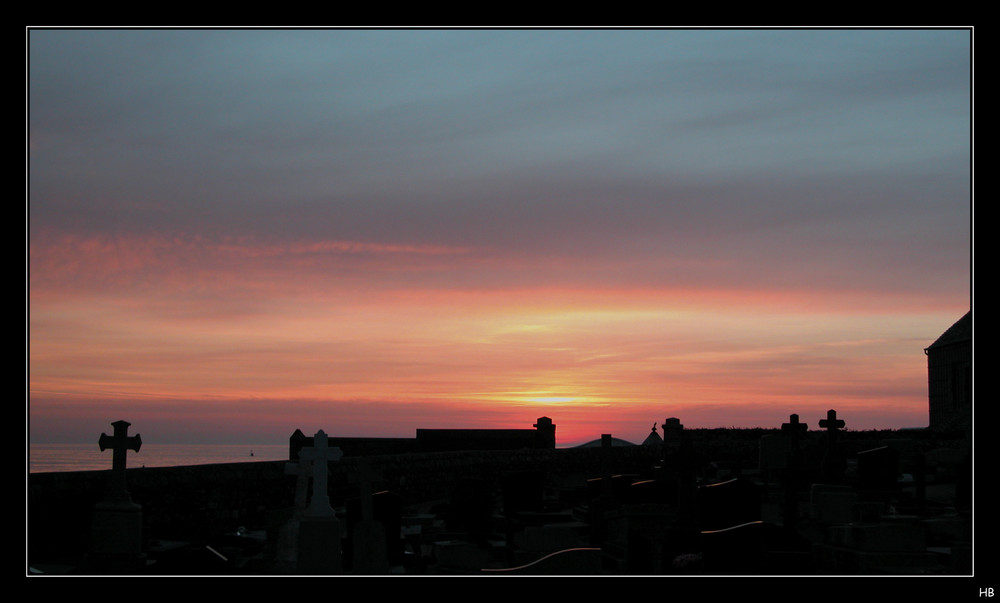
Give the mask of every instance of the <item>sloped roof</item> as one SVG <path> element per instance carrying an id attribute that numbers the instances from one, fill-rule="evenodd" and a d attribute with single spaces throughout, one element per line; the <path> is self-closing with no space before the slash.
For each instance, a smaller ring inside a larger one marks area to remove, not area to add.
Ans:
<path id="1" fill-rule="evenodd" d="M 647 446 L 657 446 L 662 445 L 663 441 L 662 437 L 659 434 L 654 426 L 651 432 L 643 442 L 642 445 Z"/>
<path id="2" fill-rule="evenodd" d="M 610 439 L 613 447 L 624 446 L 637 446 L 634 443 L 614 437 Z M 602 439 L 598 439 L 576 446 L 576 448 L 585 448 L 602 447 L 603 445 Z"/>
<path id="3" fill-rule="evenodd" d="M 972 340 L 972 312 L 971 310 L 957 321 L 932 343 L 927 349 L 931 349 L 968 341 Z"/>

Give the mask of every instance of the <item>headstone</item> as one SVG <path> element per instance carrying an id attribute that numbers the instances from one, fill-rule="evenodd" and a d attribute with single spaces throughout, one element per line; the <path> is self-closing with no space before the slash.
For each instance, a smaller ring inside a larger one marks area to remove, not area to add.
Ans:
<path id="1" fill-rule="evenodd" d="M 502 475 L 501 482 L 504 515 L 508 517 L 514 517 L 521 513 L 535 513 L 542 512 L 544 508 L 545 473 L 541 471 L 523 471 Z"/>
<path id="2" fill-rule="evenodd" d="M 768 525 L 760 521 L 756 521 L 715 530 L 706 530 L 702 532 L 702 554 L 705 572 L 709 574 L 750 575 L 760 574 L 765 568 L 763 557 L 765 550 L 765 538 L 764 531 Z"/>
<path id="3" fill-rule="evenodd" d="M 836 410 L 829 409 L 826 418 L 819 421 L 819 426 L 829 432 L 834 433 L 845 426 L 845 421 L 837 418 Z"/>
<path id="4" fill-rule="evenodd" d="M 286 463 L 284 471 L 286 475 L 293 475 L 296 479 L 296 485 L 294 499 L 294 507 L 297 513 L 302 513 L 306 509 L 309 497 L 309 485 L 313 472 L 311 460 L 301 458 L 296 461 L 290 461 Z"/>
<path id="5" fill-rule="evenodd" d="M 807 430 L 807 424 L 799 422 L 798 414 L 791 414 L 789 422 L 782 424 L 780 432 L 763 436 L 759 439 L 759 471 L 766 481 L 777 480 L 784 478 L 784 472 L 788 469 L 791 456 L 800 454 L 799 446 Z"/>
<path id="6" fill-rule="evenodd" d="M 402 498 L 394 492 L 387 490 L 372 492 L 372 509 L 374 520 L 381 524 L 385 533 L 385 548 L 390 571 L 394 568 L 403 566 L 405 561 L 405 544 L 403 540 L 403 505 Z M 350 525 L 353 532 L 353 527 L 361 517 L 361 499 L 348 500 L 347 511 Z"/>
<path id="7" fill-rule="evenodd" d="M 487 541 L 493 532 L 493 518 L 495 507 L 494 495 L 490 485 L 484 478 L 476 476 L 460 476 L 455 483 L 449 499 L 445 525 L 447 531 L 465 534 L 465 538 L 475 544 L 481 544 Z"/>
<path id="8" fill-rule="evenodd" d="M 127 436 L 130 423 L 122 420 L 111 423 L 114 428 L 112 437 L 102 433 L 99 439 L 99 447 L 102 452 L 110 448 L 113 453 L 112 470 L 105 498 L 106 503 L 121 502 L 131 505 L 132 503 L 126 484 L 126 457 L 128 449 L 137 452 L 141 449 L 141 436 L 137 434 L 133 436 Z"/>
<path id="9" fill-rule="evenodd" d="M 922 525 L 915 523 L 882 521 L 878 523 L 853 523 L 835 526 L 831 526 L 828 530 L 830 543 L 837 546 L 868 552 L 909 552 L 923 555 L 927 553 L 926 532 Z"/>
<path id="10" fill-rule="evenodd" d="M 304 447 L 298 451 L 300 459 L 306 460 L 312 468 L 313 478 L 312 496 L 304 514 L 309 517 L 323 517 L 336 516 L 331 505 L 328 492 L 328 462 L 337 461 L 344 455 L 339 448 L 328 446 L 328 436 L 321 429 L 314 437 L 314 445 L 310 447 Z"/>
<path id="11" fill-rule="evenodd" d="M 589 527 L 586 523 L 567 521 L 564 522 L 544 523 L 536 525 L 527 525 L 521 530 L 512 534 L 508 539 L 508 545 L 513 544 L 515 549 L 511 555 L 517 562 L 527 562 L 536 558 L 539 553 L 550 553 L 561 550 L 584 546 L 588 537 Z"/>
<path id="12" fill-rule="evenodd" d="M 596 483 L 597 491 L 590 501 L 589 506 L 589 521 L 592 527 L 591 534 L 591 544 L 595 546 L 602 546 L 607 536 L 607 527 L 606 516 L 609 511 L 617 506 L 613 488 L 612 461 L 612 434 L 602 434 L 601 443 L 601 476 Z"/>
<path id="13" fill-rule="evenodd" d="M 309 459 L 300 458 L 291 460 L 285 464 L 284 473 L 295 478 L 295 489 L 293 506 L 290 510 L 270 511 L 268 529 L 271 554 L 275 561 L 279 573 L 295 572 L 299 546 L 298 535 L 300 523 L 308 505 L 310 483 L 313 473 L 312 463 Z M 298 447 L 294 455 L 298 456 Z M 296 433 L 302 435 L 297 429 Z"/>
<path id="14" fill-rule="evenodd" d="M 297 572 L 304 574 L 342 574 L 341 541 L 340 523 L 330 503 L 328 492 L 328 462 L 339 460 L 342 456 L 340 449 L 328 447 L 328 436 L 321 429 L 314 437 L 312 447 L 303 447 L 298 452 L 299 458 L 309 461 L 313 474 L 312 496 L 308 505 L 302 514 L 298 529 L 297 564 Z"/>
<path id="15" fill-rule="evenodd" d="M 753 521 L 761 520 L 762 493 L 759 486 L 745 479 L 736 478 L 724 482 L 698 487 L 698 503 L 699 525 L 702 530 L 715 530 L 727 528 Z"/>
<path id="16" fill-rule="evenodd" d="M 626 504 L 610 510 L 605 517 L 605 538 L 601 546 L 607 557 L 621 571 L 631 574 L 661 574 L 673 558 L 682 553 L 698 551 L 698 534 L 696 529 L 691 537 L 689 531 L 678 528 L 676 508 L 669 505 L 657 504 Z"/>
<path id="17" fill-rule="evenodd" d="M 105 496 L 94 508 L 91 529 L 91 549 L 88 563 L 96 571 L 130 572 L 145 566 L 145 556 L 142 550 L 142 519 L 141 506 L 132 501 L 126 485 L 126 455 L 129 450 L 138 452 L 141 446 L 141 437 L 137 434 L 131 437 L 127 435 L 130 423 L 123 421 L 112 422 L 114 429 L 112 437 L 102 433 L 99 442 L 100 451 L 104 451 L 110 448 L 113 452 L 112 468 Z"/>
<path id="18" fill-rule="evenodd" d="M 798 441 L 807 431 L 807 424 L 800 422 L 798 414 L 791 414 L 788 423 L 783 423 L 781 427 L 782 433 L 794 441 Z"/>
<path id="19" fill-rule="evenodd" d="M 781 433 L 763 435 L 759 441 L 759 473 L 765 481 L 779 480 L 783 476 L 788 463 L 788 455 L 790 451 L 791 440 Z"/>
<path id="20" fill-rule="evenodd" d="M 676 480 L 664 479 L 648 479 L 634 482 L 630 484 L 626 492 L 625 500 L 630 504 L 660 504 L 669 505 L 676 508 L 678 500 L 678 485 Z"/>
<path id="21" fill-rule="evenodd" d="M 361 512 L 360 519 L 351 532 L 352 548 L 351 572 L 355 574 L 366 575 L 376 575 L 387 574 L 389 570 L 385 527 L 375 519 L 372 491 L 372 481 L 377 477 L 368 458 L 362 457 L 358 459 Z"/>
<path id="22" fill-rule="evenodd" d="M 782 478 L 783 480 L 784 497 L 782 515 L 782 521 L 784 528 L 790 532 L 796 532 L 798 523 L 799 509 L 798 491 L 802 486 L 803 464 L 800 443 L 807 430 L 807 424 L 799 422 L 798 414 L 791 414 L 788 423 L 783 423 L 781 429 L 782 438 L 786 441 L 786 460 Z"/>
<path id="23" fill-rule="evenodd" d="M 821 466 L 821 472 L 822 480 L 827 483 L 840 483 L 843 479 L 846 466 L 846 461 L 839 447 L 838 438 L 839 430 L 845 426 L 845 422 L 837 417 L 836 411 L 832 409 L 828 411 L 826 419 L 819 420 L 819 426 L 826 430 L 827 447 Z"/>
<path id="24" fill-rule="evenodd" d="M 810 489 L 810 516 L 812 520 L 825 524 L 842 524 L 849 523 L 856 518 L 856 509 L 859 499 L 856 489 L 847 486 L 832 484 L 813 484 Z"/>
<path id="25" fill-rule="evenodd" d="M 702 551 L 705 573 L 710 574 L 743 575 L 786 575 L 811 573 L 812 557 L 809 541 L 796 534 L 791 533 L 779 526 L 761 521 L 754 521 L 725 529 L 702 532 Z"/>
<path id="26" fill-rule="evenodd" d="M 508 568 L 484 568 L 482 572 L 492 575 L 535 575 L 554 576 L 577 575 L 598 575 L 604 573 L 602 549 L 593 547 L 573 547 L 547 554 L 536 560 L 519 566 Z"/>
<path id="27" fill-rule="evenodd" d="M 898 494 L 899 456 L 895 449 L 886 446 L 859 452 L 857 456 L 858 463 L 857 467 L 858 489 L 863 493 L 878 498 L 887 498 Z"/>

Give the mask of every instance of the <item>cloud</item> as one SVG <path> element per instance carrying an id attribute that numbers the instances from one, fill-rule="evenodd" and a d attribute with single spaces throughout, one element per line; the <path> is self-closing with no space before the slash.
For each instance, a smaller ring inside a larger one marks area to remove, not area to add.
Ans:
<path id="1" fill-rule="evenodd" d="M 671 385 L 675 403 L 748 407 L 813 392 L 817 400 L 864 394 L 819 370 L 825 366 L 863 367 L 823 347 L 833 336 L 808 325 L 836 323 L 846 341 L 932 337 L 968 308 L 971 285 L 971 71 L 969 31 L 942 30 L 52 30 L 30 31 L 28 81 L 28 263 L 32 397 L 135 392 L 178 400 L 223 396 L 275 400 L 383 400 L 407 396 L 443 410 L 465 396 L 481 409 L 510 398 L 616 400 L 641 414 Z M 915 394 L 897 348 L 871 347 L 863 357 L 886 372 L 864 375 L 865 389 L 894 401 Z M 795 336 L 775 341 L 773 316 L 803 317 Z M 664 370 L 681 346 L 690 347 L 688 375 Z M 894 316 L 908 317 L 880 338 L 865 331 Z M 776 362 L 782 379 L 746 379 Z"/>

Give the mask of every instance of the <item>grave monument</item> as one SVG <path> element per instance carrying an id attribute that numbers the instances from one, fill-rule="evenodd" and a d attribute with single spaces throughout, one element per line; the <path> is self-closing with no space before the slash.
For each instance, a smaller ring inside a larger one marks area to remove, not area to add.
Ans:
<path id="1" fill-rule="evenodd" d="M 316 433 L 311 447 L 303 447 L 299 452 L 299 458 L 309 462 L 313 472 L 312 494 L 309 504 L 303 512 L 299 523 L 298 538 L 297 572 L 304 574 L 342 574 L 340 522 L 331 506 L 328 491 L 328 462 L 335 462 L 342 457 L 341 449 L 328 447 L 328 439 L 326 433 L 321 430 Z"/>
<path id="2" fill-rule="evenodd" d="M 113 455 L 112 468 L 103 500 L 94 506 L 92 519 L 90 552 L 87 564 L 96 572 L 130 573 L 145 566 L 145 556 L 142 549 L 142 507 L 132 501 L 126 485 L 126 455 L 129 450 L 139 452 L 141 445 L 141 435 L 127 436 L 130 423 L 121 420 L 113 423 L 113 435 L 102 434 L 98 442 L 101 452 L 111 448 Z"/>

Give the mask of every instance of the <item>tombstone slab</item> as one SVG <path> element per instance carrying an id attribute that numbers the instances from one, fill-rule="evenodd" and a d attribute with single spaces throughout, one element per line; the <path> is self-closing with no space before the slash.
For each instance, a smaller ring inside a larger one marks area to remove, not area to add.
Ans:
<path id="1" fill-rule="evenodd" d="M 364 575 L 378 575 L 388 573 L 389 567 L 385 528 L 381 522 L 377 521 L 374 516 L 374 506 L 372 494 L 372 480 L 377 477 L 368 458 L 360 458 L 358 467 L 359 471 L 361 514 L 360 520 L 354 527 L 351 534 L 353 546 L 352 565 L 352 573 Z"/>

